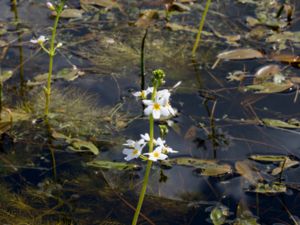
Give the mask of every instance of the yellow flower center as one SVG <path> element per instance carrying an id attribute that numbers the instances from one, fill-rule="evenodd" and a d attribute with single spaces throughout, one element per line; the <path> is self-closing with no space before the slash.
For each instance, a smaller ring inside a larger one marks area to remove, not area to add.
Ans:
<path id="1" fill-rule="evenodd" d="M 160 110 L 160 104 L 156 103 L 154 103 L 153 108 L 155 110 Z"/>
<path id="2" fill-rule="evenodd" d="M 139 151 L 136 149 L 133 150 L 133 155 L 137 155 Z"/>
<path id="3" fill-rule="evenodd" d="M 160 154 L 159 152 L 154 152 L 153 155 L 155 158 L 158 158 Z"/>
<path id="4" fill-rule="evenodd" d="M 141 98 L 144 99 L 146 98 L 146 94 L 144 90 L 142 91 L 141 92 Z"/>

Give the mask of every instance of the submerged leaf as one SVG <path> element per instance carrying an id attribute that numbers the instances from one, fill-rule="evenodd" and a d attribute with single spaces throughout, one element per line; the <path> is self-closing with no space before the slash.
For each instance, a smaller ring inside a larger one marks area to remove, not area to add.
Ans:
<path id="1" fill-rule="evenodd" d="M 214 225 L 221 225 L 225 223 L 226 221 L 227 216 L 229 216 L 229 209 L 227 207 L 223 206 L 217 206 L 213 208 L 210 214 L 210 218 L 212 221 Z"/>
<path id="2" fill-rule="evenodd" d="M 259 173 L 260 172 L 257 172 L 253 165 L 252 165 L 250 161 L 246 160 L 242 161 L 237 161 L 235 164 L 235 168 L 237 172 L 238 173 L 242 176 L 249 182 L 254 185 L 258 183 L 261 180 L 263 180 Z"/>
<path id="3" fill-rule="evenodd" d="M 75 9 L 70 9 L 66 8 L 68 9 L 64 9 L 60 16 L 60 17 L 65 18 L 81 18 L 83 13 L 85 12 L 83 10 Z M 55 11 L 51 14 L 54 16 L 58 15 L 57 14 Z"/>
<path id="4" fill-rule="evenodd" d="M 99 153 L 99 149 L 91 142 L 78 139 L 73 138 L 71 141 L 69 148 L 74 151 L 89 151 L 96 155 L 100 154 Z"/>
<path id="5" fill-rule="evenodd" d="M 238 206 L 237 209 L 237 217 L 234 223 L 234 225 L 259 225 L 259 222 L 258 224 L 257 219 L 248 208 L 245 202 L 241 201 Z"/>
<path id="6" fill-rule="evenodd" d="M 94 160 L 90 162 L 87 162 L 87 166 L 98 167 L 96 168 L 107 169 L 124 170 L 139 170 L 141 167 L 139 165 L 131 163 L 120 162 L 116 162 L 100 160 Z"/>
<path id="7" fill-rule="evenodd" d="M 154 21 L 156 19 L 158 19 L 159 15 L 157 11 L 155 10 L 147 10 L 143 11 L 140 15 L 139 19 L 135 22 L 135 26 L 145 28 L 149 27 Z"/>
<path id="8" fill-rule="evenodd" d="M 83 8 L 84 8 L 84 5 L 92 5 L 108 8 L 117 8 L 119 7 L 118 3 L 114 0 L 80 0 L 80 3 Z"/>
<path id="9" fill-rule="evenodd" d="M 9 70 L 8 71 L 4 71 L 0 74 L 0 78 L 1 82 L 4 82 L 12 77 L 13 73 L 13 71 Z"/>
<path id="10" fill-rule="evenodd" d="M 275 119 L 271 119 L 266 118 L 262 119 L 263 124 L 267 126 L 273 127 L 286 128 L 291 129 L 295 129 L 300 128 L 300 126 L 299 125 L 290 123 Z"/>
<path id="11" fill-rule="evenodd" d="M 265 56 L 259 51 L 254 49 L 246 48 L 244 49 L 237 49 L 223 52 L 217 55 L 218 60 L 219 59 L 230 60 L 241 60 L 258 58 L 262 58 Z"/>

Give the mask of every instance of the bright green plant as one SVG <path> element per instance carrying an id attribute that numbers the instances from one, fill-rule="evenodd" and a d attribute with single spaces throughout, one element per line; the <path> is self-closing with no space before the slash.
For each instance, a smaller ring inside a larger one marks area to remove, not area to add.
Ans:
<path id="1" fill-rule="evenodd" d="M 45 104 L 44 115 L 47 119 L 49 113 L 49 109 L 51 93 L 51 84 L 53 69 L 53 64 L 54 58 L 57 48 L 61 47 L 63 43 L 56 43 L 55 38 L 56 40 L 56 33 L 59 20 L 62 12 L 65 6 L 65 1 L 67 0 L 61 0 L 56 4 L 52 4 L 51 2 L 47 2 L 47 6 L 50 10 L 54 12 L 55 18 L 54 24 L 52 28 L 52 32 L 49 49 L 43 44 L 48 40 L 45 36 L 41 36 L 37 39 L 32 39 L 30 43 L 39 44 L 44 51 L 49 55 L 49 68 L 48 72 L 47 85 L 44 89 L 45 97 Z"/>

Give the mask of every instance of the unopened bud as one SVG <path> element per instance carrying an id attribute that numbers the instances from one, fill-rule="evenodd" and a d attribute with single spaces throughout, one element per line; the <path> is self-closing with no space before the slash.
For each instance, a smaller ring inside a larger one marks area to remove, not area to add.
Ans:
<path id="1" fill-rule="evenodd" d="M 49 10 L 50 9 L 51 11 L 55 11 L 56 10 L 54 6 L 51 2 L 47 2 L 46 4 Z"/>

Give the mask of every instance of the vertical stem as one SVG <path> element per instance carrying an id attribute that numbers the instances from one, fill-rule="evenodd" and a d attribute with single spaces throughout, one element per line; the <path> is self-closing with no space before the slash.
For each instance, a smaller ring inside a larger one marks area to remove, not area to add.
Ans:
<path id="1" fill-rule="evenodd" d="M 141 90 L 144 90 L 145 88 L 145 66 L 144 59 L 145 43 L 148 32 L 148 28 L 147 28 L 143 37 L 141 47 L 141 59 L 140 63 L 141 69 Z"/>
<path id="2" fill-rule="evenodd" d="M 197 35 L 196 40 L 193 47 L 192 52 L 192 57 L 195 57 L 195 54 L 198 47 L 200 41 L 201 35 L 205 21 L 206 16 L 209 9 L 210 3 L 211 5 L 211 0 L 207 0 L 204 12 L 203 13 L 200 23 Z"/>
<path id="3" fill-rule="evenodd" d="M 55 42 L 56 32 L 59 19 L 60 15 L 61 15 L 62 9 L 59 9 L 56 16 L 52 32 L 50 47 L 49 52 L 49 69 L 47 82 L 47 86 L 44 91 L 45 91 L 45 96 L 46 100 L 45 105 L 45 109 L 44 113 L 45 117 L 48 117 L 49 112 L 49 108 L 51 92 L 51 82 L 53 67 L 53 61 L 55 53 L 55 45 L 54 47 Z"/>
<path id="4" fill-rule="evenodd" d="M 138 221 L 138 219 L 143 203 L 147 188 L 149 177 L 152 165 L 152 161 L 150 160 L 148 160 L 145 174 L 141 191 L 139 197 L 138 204 L 133 218 L 132 225 L 136 225 Z M 149 145 L 149 153 L 151 153 L 153 151 L 154 143 L 153 144 L 154 136 L 154 119 L 152 115 L 150 115 L 149 122 L 149 134 L 150 138 Z M 157 82 L 155 82 L 155 84 L 153 88 L 152 99 L 153 101 L 154 99 L 156 94 L 157 86 Z"/>

